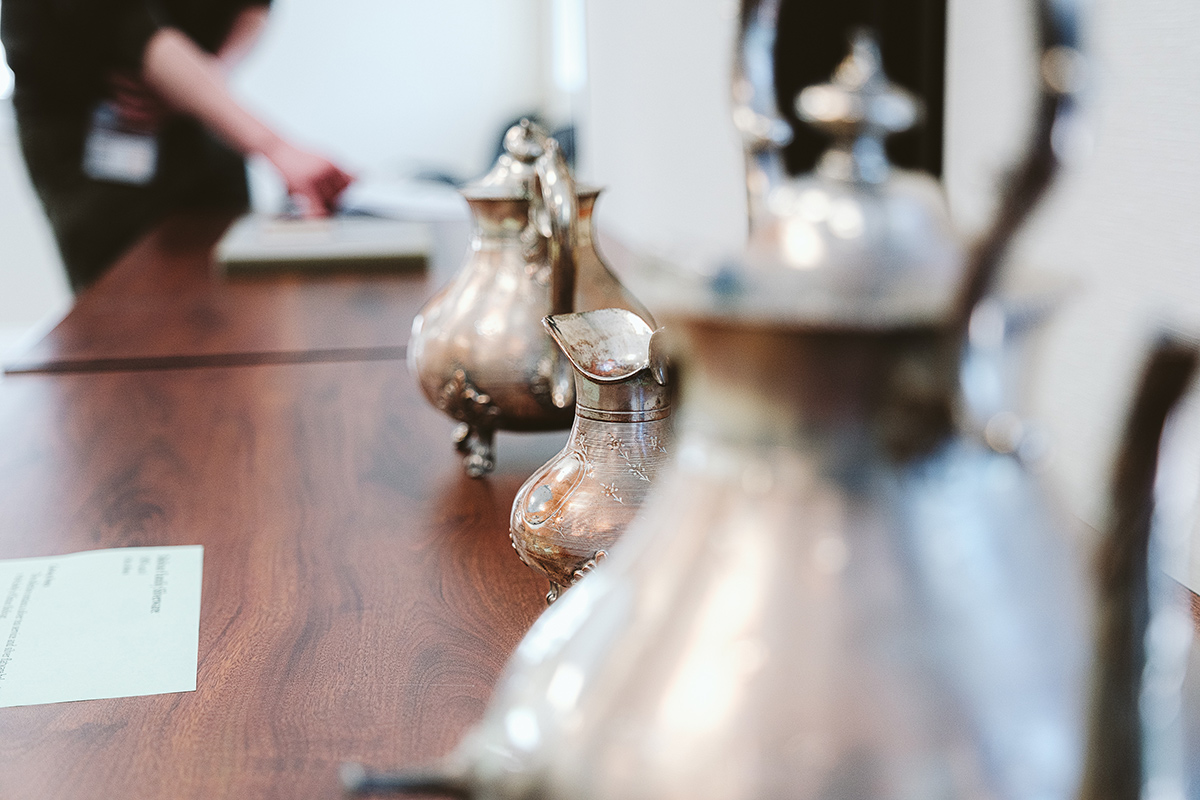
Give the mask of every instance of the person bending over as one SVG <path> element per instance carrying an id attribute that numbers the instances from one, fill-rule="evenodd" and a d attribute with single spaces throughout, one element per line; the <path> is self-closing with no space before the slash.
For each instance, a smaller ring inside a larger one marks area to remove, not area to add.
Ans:
<path id="1" fill-rule="evenodd" d="M 306 215 L 325 215 L 352 178 L 329 160 L 292 144 L 236 102 L 225 84 L 227 71 L 251 47 L 268 16 L 264 0 L 4 0 L 0 7 L 0 32 L 15 79 L 13 98 L 22 150 L 32 182 L 49 217 L 74 292 L 94 282 L 133 241 L 169 212 L 192 208 L 246 209 L 248 202 L 244 155 L 260 154 L 279 170 L 290 194 Z"/>

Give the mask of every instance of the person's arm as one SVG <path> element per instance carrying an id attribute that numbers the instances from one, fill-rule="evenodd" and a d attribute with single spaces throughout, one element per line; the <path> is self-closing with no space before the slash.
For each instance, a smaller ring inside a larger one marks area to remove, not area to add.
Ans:
<path id="1" fill-rule="evenodd" d="M 225 70 L 231 69 L 243 60 L 256 43 L 267 21 L 269 9 L 266 5 L 253 5 L 239 11 L 235 17 L 228 34 L 215 55 Z"/>
<path id="2" fill-rule="evenodd" d="M 282 174 L 290 194 L 300 201 L 306 214 L 325 215 L 352 178 L 327 159 L 293 146 L 236 102 L 226 86 L 224 74 L 216 57 L 205 52 L 179 30 L 167 27 L 156 30 L 146 45 L 142 62 L 142 80 L 174 109 L 197 118 L 218 136 L 243 154 L 258 154 L 267 158 Z"/>

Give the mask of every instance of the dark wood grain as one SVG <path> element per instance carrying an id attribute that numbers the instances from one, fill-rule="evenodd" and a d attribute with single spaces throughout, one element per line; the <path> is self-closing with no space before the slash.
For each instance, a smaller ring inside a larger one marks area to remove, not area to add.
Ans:
<path id="1" fill-rule="evenodd" d="M 408 341 L 412 319 L 426 299 L 460 268 L 468 242 L 469 226 L 465 223 L 433 223 L 434 248 L 428 272 L 409 274 L 273 274 L 257 276 L 221 277 L 213 272 L 210 251 L 230 221 L 229 216 L 188 216 L 169 219 L 136 244 L 105 276 L 81 296 L 67 318 L 28 351 L 9 360 L 5 367 L 10 372 L 53 370 L 55 365 L 103 362 L 174 361 L 185 367 L 189 358 L 224 358 L 248 353 L 269 355 L 324 350 L 341 350 L 403 347 Z"/>
<path id="2" fill-rule="evenodd" d="M 329 363 L 404 360 L 407 349 L 404 345 L 387 347 L 322 349 L 312 350 L 217 353 L 197 355 L 161 356 L 119 358 L 88 358 L 55 360 L 15 365 L 6 370 L 6 374 L 54 374 L 121 371 L 154 371 L 229 366 L 253 366 L 275 364 Z"/>
<path id="3" fill-rule="evenodd" d="M 449 442 L 451 422 L 424 404 L 403 364 L 375 362 L 16 377 L 0 381 L 0 557 L 40 556 L 103 547 L 202 543 L 205 547 L 197 692 L 0 709 L 0 798 L 335 798 L 337 764 L 348 759 L 379 766 L 419 764 L 448 752 L 482 711 L 504 661 L 543 606 L 544 583 L 518 561 L 507 540 L 508 511 L 520 482 L 559 448 L 566 435 L 500 436 L 498 474 L 480 482 L 464 478 Z"/>

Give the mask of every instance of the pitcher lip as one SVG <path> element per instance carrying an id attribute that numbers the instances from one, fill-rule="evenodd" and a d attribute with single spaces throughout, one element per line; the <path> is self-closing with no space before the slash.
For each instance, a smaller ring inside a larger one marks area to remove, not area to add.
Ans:
<path id="1" fill-rule="evenodd" d="M 650 342 L 654 332 L 641 317 L 625 309 L 611 308 L 547 316 L 543 321 L 543 325 L 562 350 L 577 371 L 594 382 L 609 384 L 625 381 L 651 366 Z M 597 356 L 587 344 L 576 341 L 578 333 L 567 330 L 572 323 L 584 319 L 594 319 L 602 316 L 620 320 L 620 324 L 627 326 L 627 332 L 635 341 L 629 343 L 631 347 L 629 352 L 605 359 L 597 364 L 585 356 L 590 352 Z"/>

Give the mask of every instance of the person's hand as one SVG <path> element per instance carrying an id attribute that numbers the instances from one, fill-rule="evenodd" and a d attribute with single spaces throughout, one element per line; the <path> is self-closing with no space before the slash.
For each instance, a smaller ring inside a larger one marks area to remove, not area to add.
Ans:
<path id="1" fill-rule="evenodd" d="M 167 104 L 140 79 L 127 72 L 115 71 L 108 74 L 108 83 L 121 123 L 129 129 L 146 133 L 154 133 L 160 129 L 164 121 L 171 112 Z"/>
<path id="2" fill-rule="evenodd" d="M 264 154 L 280 172 L 286 184 L 288 192 L 304 217 L 315 217 L 326 216 L 334 210 L 337 199 L 349 184 L 353 182 L 353 177 L 325 158 L 281 141 L 277 146 Z"/>

